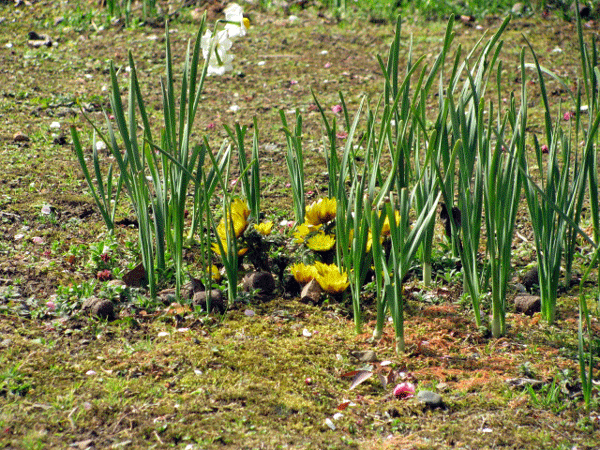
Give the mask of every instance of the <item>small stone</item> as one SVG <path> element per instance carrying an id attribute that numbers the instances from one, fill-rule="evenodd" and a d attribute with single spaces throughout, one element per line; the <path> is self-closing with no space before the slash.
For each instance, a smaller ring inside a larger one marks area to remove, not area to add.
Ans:
<path id="1" fill-rule="evenodd" d="M 143 286 L 147 284 L 147 278 L 145 269 L 143 263 L 139 263 L 136 267 L 125 274 L 122 278 L 126 285 L 130 287 L 139 287 Z"/>
<path id="2" fill-rule="evenodd" d="M 218 310 L 220 313 L 224 313 L 226 308 L 222 293 L 219 289 L 211 289 L 210 292 L 210 311 Z M 193 305 L 200 306 L 205 310 L 207 309 L 207 291 L 199 291 L 194 294 L 192 301 Z"/>
<path id="3" fill-rule="evenodd" d="M 113 303 L 109 300 L 105 299 L 101 299 L 93 296 L 88 298 L 83 302 L 82 309 L 84 312 L 103 319 L 113 320 L 115 316 Z"/>
<path id="4" fill-rule="evenodd" d="M 375 352 L 371 350 L 367 350 L 365 351 L 355 351 L 351 352 L 351 356 L 355 358 L 360 362 L 368 363 L 377 361 L 377 356 Z"/>
<path id="5" fill-rule="evenodd" d="M 13 141 L 16 142 L 26 142 L 30 141 L 30 140 L 29 136 L 21 132 L 16 132 L 13 136 Z"/>
<path id="6" fill-rule="evenodd" d="M 579 6 L 579 11 L 578 11 L 581 18 L 586 19 L 590 17 L 592 12 L 591 8 L 587 5 L 583 4 L 580 1 Z M 577 6 L 574 1 L 570 6 L 570 9 L 571 13 L 576 14 L 577 12 Z"/>
<path id="7" fill-rule="evenodd" d="M 320 300 L 322 292 L 322 289 L 316 280 L 313 279 L 303 287 L 300 300 L 304 303 L 309 303 L 318 304 Z"/>
<path id="8" fill-rule="evenodd" d="M 268 272 L 253 272 L 245 277 L 243 281 L 243 290 L 247 292 L 258 290 L 260 296 L 268 296 L 274 293 L 275 287 L 275 282 L 272 274 Z"/>
<path id="9" fill-rule="evenodd" d="M 418 391 L 417 397 L 416 397 L 419 402 L 424 403 L 428 407 L 432 409 L 439 408 L 444 408 L 445 406 L 441 395 L 428 390 Z"/>
<path id="10" fill-rule="evenodd" d="M 529 378 L 522 377 L 518 378 L 507 379 L 506 382 L 509 386 L 517 388 L 524 388 L 530 386 L 533 388 L 537 388 L 543 385 L 543 381 Z"/>
<path id="11" fill-rule="evenodd" d="M 165 305 L 169 305 L 172 303 L 176 302 L 176 290 L 174 289 L 166 289 L 159 291 L 157 294 L 158 299 Z"/>
<path id="12" fill-rule="evenodd" d="M 117 280 L 115 279 L 107 282 L 107 286 L 112 287 L 117 287 L 121 286 L 126 287 L 126 283 L 121 280 Z"/>
<path id="13" fill-rule="evenodd" d="M 539 286 L 539 281 L 538 270 L 537 266 L 535 266 L 522 276 L 521 283 L 530 294 L 535 286 Z"/>
<path id="14" fill-rule="evenodd" d="M 80 450 L 85 450 L 92 447 L 93 443 L 93 440 L 89 439 L 87 440 L 79 441 L 72 444 L 70 446 Z"/>
<path id="15" fill-rule="evenodd" d="M 519 15 L 521 15 L 524 11 L 525 7 L 526 6 L 522 3 L 519 2 L 514 4 L 511 10 L 512 14 Z"/>
<path id="16" fill-rule="evenodd" d="M 53 43 L 52 39 L 47 35 L 43 35 L 39 34 L 34 31 L 30 31 L 28 34 L 28 45 L 33 48 L 38 48 L 43 46 L 52 47 Z"/>
<path id="17" fill-rule="evenodd" d="M 531 316 L 537 312 L 541 312 L 541 300 L 539 296 L 537 296 L 526 294 L 522 294 L 515 297 L 515 307 L 516 311 L 527 315 Z"/>

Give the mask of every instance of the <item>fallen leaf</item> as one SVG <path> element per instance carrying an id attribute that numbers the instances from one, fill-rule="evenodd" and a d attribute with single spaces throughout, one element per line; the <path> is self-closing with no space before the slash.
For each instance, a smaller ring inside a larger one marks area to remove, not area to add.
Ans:
<path id="1" fill-rule="evenodd" d="M 353 378 L 351 386 L 350 385 L 349 390 L 353 389 L 364 382 L 365 381 L 372 377 L 373 373 L 372 371 L 363 370 L 359 370 L 357 374 Z"/>
<path id="2" fill-rule="evenodd" d="M 343 402 L 337 406 L 337 410 L 342 411 L 346 409 L 351 403 L 351 401 L 349 400 Z"/>

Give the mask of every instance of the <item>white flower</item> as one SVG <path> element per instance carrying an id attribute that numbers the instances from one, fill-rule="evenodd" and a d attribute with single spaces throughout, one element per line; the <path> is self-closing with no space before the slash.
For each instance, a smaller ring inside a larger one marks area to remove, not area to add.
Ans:
<path id="1" fill-rule="evenodd" d="M 230 38 L 242 37 L 246 35 L 249 21 L 243 17 L 243 8 L 237 4 L 233 3 L 226 7 L 224 11 L 225 15 L 225 20 L 228 22 L 235 22 L 233 23 L 229 23 L 225 25 L 225 29 L 227 32 Z"/>
<path id="2" fill-rule="evenodd" d="M 208 60 L 208 75 L 223 75 L 225 72 L 233 70 L 232 61 L 234 56 L 228 52 L 231 49 L 232 43 L 226 30 L 219 31 L 213 36 L 210 30 L 207 29 L 201 40 L 201 46 L 203 53 L 203 57 Z"/>

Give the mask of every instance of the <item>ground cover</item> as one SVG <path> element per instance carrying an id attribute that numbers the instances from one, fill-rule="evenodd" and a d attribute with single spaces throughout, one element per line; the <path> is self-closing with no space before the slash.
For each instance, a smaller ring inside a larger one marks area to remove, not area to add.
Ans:
<path id="1" fill-rule="evenodd" d="M 0 112 L 5 124 L 1 134 L 3 175 L 0 201 L 2 228 L 0 343 L 0 443 L 7 448 L 331 448 L 596 448 L 598 439 L 597 385 L 590 415 L 585 411 L 579 378 L 577 288 L 561 290 L 555 323 L 549 327 L 538 315 L 525 316 L 509 308 L 506 335 L 497 339 L 477 328 L 453 260 L 444 253 L 443 225 L 436 224 L 435 285 L 424 289 L 414 272 L 406 285 L 405 353 L 396 354 L 392 324 L 387 322 L 381 340 L 371 339 L 376 317 L 372 291 L 365 290 L 363 334 L 355 334 L 350 303 L 331 298 L 318 305 L 303 304 L 297 295 L 278 295 L 266 300 L 246 293 L 222 315 L 195 312 L 185 305 L 165 305 L 141 298 L 120 300 L 118 289 L 97 278 L 99 271 L 109 269 L 111 278 L 120 278 L 140 261 L 136 232 L 132 226 L 118 227 L 113 238 L 108 235 L 77 163 L 68 127 L 75 124 L 91 148 L 90 129 L 79 109 L 80 104 L 93 122 L 102 123 L 102 108 L 108 108 L 109 60 L 113 60 L 124 85 L 127 79 L 127 50 L 133 51 L 153 123 L 160 120 L 159 78 L 164 72 L 164 29 L 160 24 L 130 27 L 107 23 L 106 11 L 78 3 L 37 2 L 32 5 L 0 5 L 2 76 Z M 386 55 L 394 33 L 393 23 L 359 15 L 341 20 L 334 13 L 311 5 L 287 13 L 245 5 L 252 24 L 248 38 L 237 42 L 233 72 L 207 81 L 192 139 L 200 141 L 204 133 L 215 148 L 228 136 L 222 127 L 237 122 L 252 127 L 256 115 L 260 132 L 262 204 L 266 217 L 274 221 L 293 220 L 292 195 L 285 167 L 285 135 L 281 132 L 280 108 L 290 117 L 296 109 L 303 113 L 307 202 L 326 196 L 329 187 L 324 157 L 323 126 L 310 89 L 333 117 L 342 90 L 350 111 L 357 108 L 363 93 L 378 97 L 383 82 L 375 54 Z M 505 33 L 502 54 L 507 93 L 519 94 L 519 54 L 527 36 L 538 53 L 541 62 L 575 85 L 580 69 L 575 23 L 541 14 L 513 18 Z M 401 68 L 407 57 L 411 33 L 414 55 L 424 55 L 430 65 L 441 46 L 446 24 L 406 17 L 402 27 Z M 519 210 L 513 263 L 516 281 L 536 259 L 525 199 Z M 175 64 L 180 67 L 188 40 L 198 29 L 192 7 L 182 10 L 170 25 Z M 455 23 L 456 45 L 470 49 L 486 30 L 492 33 L 502 24 L 501 16 Z M 114 299 L 119 315 L 115 321 L 102 321 L 81 312 L 82 301 L 93 293 Z M 431 409 L 414 398 L 394 396 L 393 387 L 404 381 L 441 394 L 445 406 Z M 537 80 L 533 73 L 530 83 L 531 133 L 542 133 L 543 126 Z M 558 83 L 547 81 L 554 112 L 569 95 Z M 187 271 L 194 274 L 199 270 L 195 248 L 188 248 L 185 259 Z M 591 251 L 582 244 L 575 272 L 582 274 Z M 56 46 L 37 46 L 29 33 L 48 34 Z M 117 220 L 134 218 L 124 203 L 117 212 Z M 585 27 L 586 40 L 596 35 L 594 22 Z M 366 380 L 350 390 L 359 369 Z M 593 328 L 598 336 L 597 310 L 593 308 Z M 277 225 L 279 234 L 290 237 L 285 225 Z"/>

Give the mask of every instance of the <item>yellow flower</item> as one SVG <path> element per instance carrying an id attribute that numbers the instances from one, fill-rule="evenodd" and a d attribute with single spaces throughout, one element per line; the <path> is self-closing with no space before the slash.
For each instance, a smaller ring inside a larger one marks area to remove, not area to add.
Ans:
<path id="1" fill-rule="evenodd" d="M 390 227 L 389 216 L 386 215 L 386 217 L 382 226 L 381 233 L 382 236 L 389 236 L 391 231 L 390 232 Z M 399 211 L 394 211 L 395 218 L 396 222 L 396 225 L 399 225 L 401 217 Z"/>
<path id="2" fill-rule="evenodd" d="M 272 231 L 273 223 L 272 221 L 266 221 L 268 222 L 263 222 L 259 224 L 255 224 L 254 227 L 261 235 L 266 236 L 270 235 Z"/>
<path id="3" fill-rule="evenodd" d="M 221 279 L 221 274 L 217 266 L 213 264 L 212 264 L 208 270 L 207 268 L 207 275 L 209 272 L 213 281 L 219 282 Z"/>
<path id="4" fill-rule="evenodd" d="M 239 238 L 247 228 L 248 224 L 247 220 L 250 214 L 250 211 L 245 202 L 239 199 L 235 199 L 230 205 L 230 212 L 227 216 L 227 221 L 223 218 L 217 227 L 217 232 L 222 241 L 226 241 L 227 230 L 226 227 L 232 227 L 228 222 L 233 221 L 233 227 L 236 238 Z"/>
<path id="5" fill-rule="evenodd" d="M 305 213 L 305 221 L 313 225 L 325 224 L 336 218 L 337 209 L 336 198 L 328 199 L 324 199 L 322 198 L 307 207 Z"/>
<path id="6" fill-rule="evenodd" d="M 220 249 L 219 245 L 216 242 L 212 244 L 211 248 L 214 253 L 223 256 Z M 224 253 L 227 254 L 228 250 L 227 241 L 226 239 L 219 239 L 221 242 L 223 246 Z M 238 248 L 238 256 L 242 256 L 245 255 L 248 250 L 248 248 Z"/>
<path id="7" fill-rule="evenodd" d="M 333 294 L 342 293 L 349 285 L 348 277 L 346 272 L 340 272 L 339 268 L 334 264 L 326 264 L 318 262 L 315 262 L 315 267 L 318 274 L 314 277 L 324 291 Z"/>
<path id="8" fill-rule="evenodd" d="M 321 252 L 327 251 L 332 249 L 335 244 L 335 239 L 333 236 L 322 233 L 318 233 L 307 240 L 307 244 L 308 248 L 314 251 Z"/>
<path id="9" fill-rule="evenodd" d="M 315 266 L 311 265 L 306 265 L 303 263 L 296 263 L 289 268 L 292 275 L 298 283 L 302 284 L 306 284 L 316 277 L 317 273 Z"/>
<path id="10" fill-rule="evenodd" d="M 316 226 L 306 222 L 298 226 L 296 230 L 293 234 L 295 238 L 293 243 L 299 244 L 304 243 L 305 237 L 312 233 L 317 231 L 321 228 L 320 224 Z"/>

